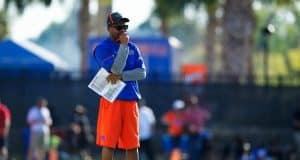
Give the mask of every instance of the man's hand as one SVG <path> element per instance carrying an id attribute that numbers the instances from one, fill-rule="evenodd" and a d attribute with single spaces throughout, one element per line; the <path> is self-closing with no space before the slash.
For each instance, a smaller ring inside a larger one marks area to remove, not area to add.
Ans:
<path id="1" fill-rule="evenodd" d="M 121 80 L 121 75 L 116 75 L 118 74 L 111 73 L 111 74 L 107 76 L 107 79 L 106 77 L 107 82 L 114 84 L 119 80 Z"/>
<path id="2" fill-rule="evenodd" d="M 129 41 L 129 34 L 128 36 L 127 32 L 124 32 L 120 34 L 119 39 L 121 44 L 123 44 L 127 45 Z"/>

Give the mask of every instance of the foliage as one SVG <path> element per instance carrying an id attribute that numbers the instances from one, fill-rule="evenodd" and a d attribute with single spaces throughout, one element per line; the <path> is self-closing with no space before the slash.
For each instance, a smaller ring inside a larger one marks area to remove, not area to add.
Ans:
<path id="1" fill-rule="evenodd" d="M 0 11 L 0 40 L 4 38 L 6 35 L 8 31 L 7 30 L 7 24 L 6 17 L 4 12 Z"/>
<path id="2" fill-rule="evenodd" d="M 182 11 L 184 10 L 184 6 L 190 3 L 194 4 L 196 6 L 203 4 L 207 6 L 212 9 L 215 8 L 217 8 L 218 4 L 218 0 L 175 0 L 177 1 L 169 0 L 155 0 L 156 4 L 156 8 L 155 13 L 161 18 L 166 18 L 175 17 L 179 15 L 182 16 Z"/>
<path id="3" fill-rule="evenodd" d="M 46 6 L 50 6 L 50 5 L 52 1 L 53 0 L 5 0 L 5 10 L 7 10 L 10 4 L 13 3 L 14 3 L 19 13 L 23 13 L 24 10 L 26 6 L 27 5 L 33 2 L 37 2 L 35 1 L 43 3 Z"/>
<path id="4" fill-rule="evenodd" d="M 281 54 L 277 52 L 271 52 L 269 56 L 269 70 L 270 84 L 273 85 L 278 85 L 279 83 L 283 83 L 286 85 L 295 85 L 299 86 L 300 84 L 299 85 L 300 80 L 299 79 L 300 77 L 297 77 L 297 74 L 292 74 L 288 73 L 287 67 L 284 61 L 283 54 Z M 255 62 L 254 68 L 255 66 L 254 70 L 256 77 L 256 84 L 260 84 L 262 85 L 264 84 L 263 75 L 263 53 L 261 52 L 256 52 L 258 53 L 254 53 L 253 58 L 254 64 Z M 296 48 L 298 49 L 289 49 L 287 53 L 292 66 L 292 69 L 298 73 L 300 72 L 300 65 L 299 61 L 300 59 L 300 48 Z M 296 77 L 297 81 L 293 81 Z M 283 78 L 283 77 L 287 77 L 288 78 Z M 299 83 L 294 83 L 297 82 Z"/>
<path id="5" fill-rule="evenodd" d="M 298 1 L 296 0 L 258 0 L 265 4 L 275 4 L 280 7 L 281 6 L 285 6 L 289 4 L 293 4 L 291 3 Z"/>
<path id="6" fill-rule="evenodd" d="M 186 2 L 185 0 L 175 0 L 177 1 L 169 0 L 155 0 L 157 6 L 155 11 L 158 16 L 162 18 L 168 18 L 175 15 L 180 15 L 182 13 L 184 6 Z"/>
<path id="7" fill-rule="evenodd" d="M 283 53 L 287 51 L 288 49 L 295 48 L 299 47 L 300 41 L 300 16 L 299 11 L 294 10 L 290 7 L 284 7 L 280 9 L 272 10 L 265 9 L 265 7 L 263 7 L 264 9 L 256 11 L 257 23 L 257 29 L 255 33 L 254 39 L 255 43 L 255 49 L 260 50 L 258 51 L 263 51 L 264 38 L 266 38 L 268 41 L 270 52 L 271 53 Z M 292 13 L 295 19 L 295 23 L 291 24 L 286 21 L 286 19 L 280 18 L 277 16 L 279 15 L 283 16 L 281 10 L 286 11 Z M 272 34 L 266 37 L 263 36 L 267 36 L 262 33 L 262 30 L 269 24 L 273 24 L 275 27 L 275 32 Z"/>
<path id="8" fill-rule="evenodd" d="M 8 32 L 7 18 L 6 13 L 10 5 L 14 4 L 17 9 L 18 13 L 22 14 L 26 6 L 27 5 L 31 4 L 33 2 L 40 2 L 44 4 L 46 6 L 50 6 L 52 0 L 4 0 L 4 10 L 1 10 L 0 13 L 0 40 L 6 36 Z"/>
<path id="9" fill-rule="evenodd" d="M 298 49 L 293 49 L 289 50 L 288 54 L 289 52 L 289 55 L 288 55 L 290 62 L 291 60 L 291 65 L 292 69 L 298 72 L 300 72 L 300 62 L 299 64 L 300 58 L 300 48 L 296 48 Z"/>

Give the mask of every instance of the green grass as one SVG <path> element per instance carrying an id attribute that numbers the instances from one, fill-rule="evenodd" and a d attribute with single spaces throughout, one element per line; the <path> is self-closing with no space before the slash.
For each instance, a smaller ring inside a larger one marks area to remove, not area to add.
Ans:
<path id="1" fill-rule="evenodd" d="M 288 85 L 300 85 L 299 81 L 295 83 L 294 79 L 288 78 L 294 76 L 293 73 L 289 73 L 287 64 L 285 62 L 283 53 L 269 53 L 269 64 L 268 66 L 269 70 L 268 74 L 270 78 L 270 84 L 273 85 L 278 85 L 279 81 L 279 77 L 287 77 L 282 79 L 283 84 Z M 264 83 L 263 74 L 264 76 L 263 67 L 264 67 L 263 60 L 263 53 L 254 53 L 253 59 L 254 67 L 254 74 L 257 75 L 256 83 L 259 85 L 263 85 Z M 300 72 L 300 48 L 296 49 L 292 49 L 287 52 L 288 56 L 288 59 L 291 65 L 291 69 L 296 72 Z M 295 78 L 300 79 L 300 77 L 294 77 Z"/>

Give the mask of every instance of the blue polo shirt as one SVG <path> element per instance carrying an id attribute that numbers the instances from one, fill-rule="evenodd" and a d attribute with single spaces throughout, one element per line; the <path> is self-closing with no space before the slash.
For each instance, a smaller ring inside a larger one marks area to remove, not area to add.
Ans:
<path id="1" fill-rule="evenodd" d="M 97 45 L 94 51 L 94 56 L 99 66 L 99 70 L 102 67 L 106 69 L 109 73 L 110 71 L 118 52 L 120 44 L 117 43 L 113 41 L 108 37 Z M 128 44 L 129 50 L 129 52 L 125 67 L 124 67 L 123 71 L 131 70 L 137 68 L 144 68 L 144 63 L 139 50 L 132 42 L 129 42 Z M 127 84 L 118 96 L 117 99 L 124 100 L 137 100 L 141 99 L 141 95 L 139 89 L 137 81 L 123 81 Z"/>

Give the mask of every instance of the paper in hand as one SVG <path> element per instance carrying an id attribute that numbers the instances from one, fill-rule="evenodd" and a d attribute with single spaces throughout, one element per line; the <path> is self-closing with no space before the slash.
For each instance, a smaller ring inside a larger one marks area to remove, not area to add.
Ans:
<path id="1" fill-rule="evenodd" d="M 119 80 L 114 84 L 107 82 L 106 77 L 110 74 L 103 68 L 101 68 L 97 73 L 89 84 L 88 87 L 99 95 L 103 97 L 108 100 L 108 101 L 113 102 L 126 85 L 123 81 Z"/>

